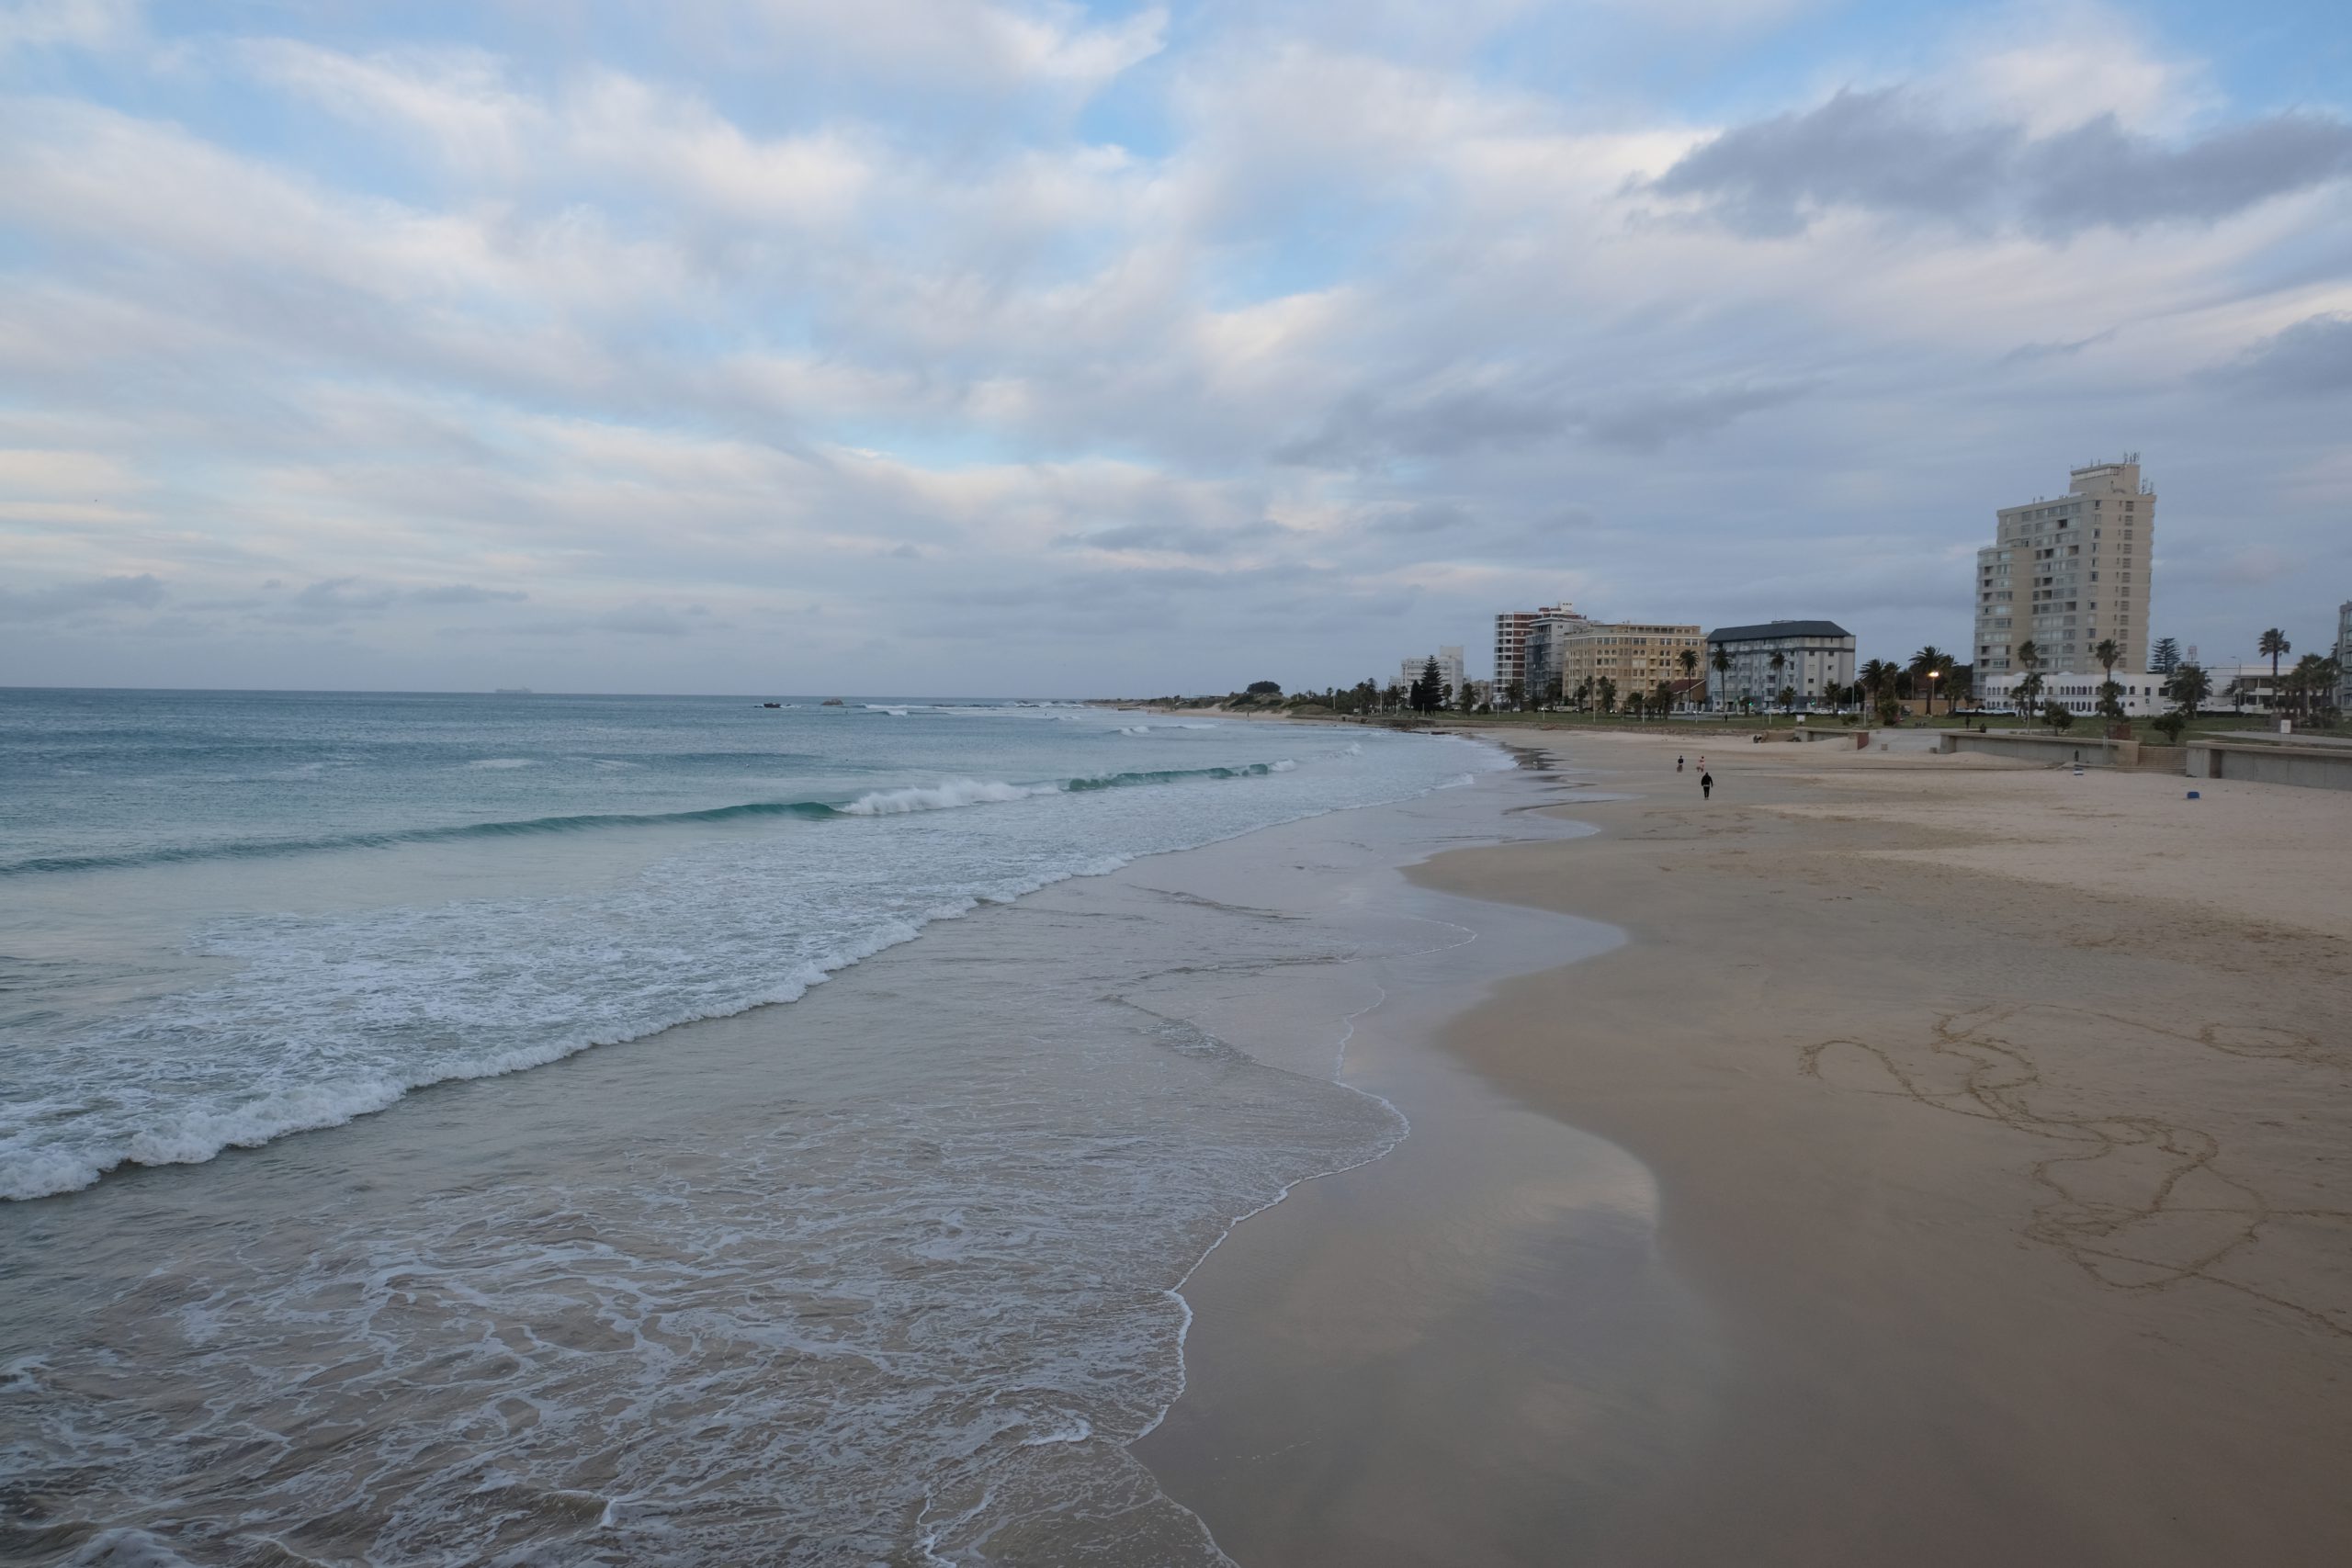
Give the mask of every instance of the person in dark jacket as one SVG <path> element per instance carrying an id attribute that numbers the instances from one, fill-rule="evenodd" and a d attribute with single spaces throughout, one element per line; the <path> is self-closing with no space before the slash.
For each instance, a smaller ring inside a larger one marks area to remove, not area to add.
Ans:
<path id="1" fill-rule="evenodd" d="M 1713 780 L 1711 773 L 1702 773 L 1700 781 L 1702 791 L 1702 799 L 1711 799 L 1712 793 Z"/>

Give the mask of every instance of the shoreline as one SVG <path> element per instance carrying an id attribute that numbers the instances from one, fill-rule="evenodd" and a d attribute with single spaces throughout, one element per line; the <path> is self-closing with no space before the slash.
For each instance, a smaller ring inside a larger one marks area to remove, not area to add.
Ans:
<path id="1" fill-rule="evenodd" d="M 2335 1480 L 2352 1456 L 2352 1285 L 2333 1262 L 2352 1233 L 2352 1047 L 2331 1003 L 2351 974 L 2352 886 L 2298 849 L 2352 816 L 2326 794 L 2242 785 L 2208 799 L 2167 855 L 2146 855 L 2147 814 L 2178 791 L 2154 776 L 2083 780 L 1954 758 L 1725 748 L 1712 807 L 1674 794 L 1676 737 L 1572 737 L 1548 747 L 1577 784 L 1636 788 L 1627 800 L 1577 789 L 1573 808 L 1600 837 L 1441 853 L 1408 874 L 1423 889 L 1621 923 L 1630 941 L 1579 963 L 1504 981 L 1440 1029 L 1442 1051 L 1508 1104 L 1631 1153 L 1659 1183 L 1656 1248 L 1698 1322 L 1661 1407 L 1619 1395 L 1605 1428 L 1551 1433 L 1548 1463 L 1528 1465 L 1509 1433 L 1309 1432 L 1246 1392 L 1270 1382 L 1339 1408 L 1412 1359 L 1492 1386 L 1503 1349 L 1438 1324 L 1435 1348 L 1357 1344 L 1306 1390 L 1285 1379 L 1286 1325 L 1352 1321 L 1322 1261 L 1333 1253 L 1442 1247 L 1444 1234 L 1330 1201 L 1283 1205 L 1198 1269 L 1202 1392 L 1170 1419 L 1192 1446 L 1144 1445 L 1143 1457 L 1240 1562 L 1445 1562 L 1446 1548 L 1398 1529 L 1385 1496 L 1410 1475 L 1480 1517 L 1524 1515 L 1536 1486 L 1578 1497 L 1552 1537 L 1479 1542 L 1482 1560 L 2334 1562 L 2352 1554 L 2352 1507 Z M 1568 1269 L 1521 1259 L 1573 1318 L 1591 1253 Z"/>

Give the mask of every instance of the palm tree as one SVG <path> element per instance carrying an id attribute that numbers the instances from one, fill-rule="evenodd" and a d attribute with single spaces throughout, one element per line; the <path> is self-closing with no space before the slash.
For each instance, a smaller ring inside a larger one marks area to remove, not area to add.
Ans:
<path id="1" fill-rule="evenodd" d="M 2312 717 L 2320 697 L 2334 689 L 2339 678 L 2340 669 L 2334 660 L 2308 653 L 2300 660 L 2289 677 L 2294 688 L 2299 714 L 2307 720 Z"/>
<path id="2" fill-rule="evenodd" d="M 1915 679 L 1928 681 L 1927 712 L 1932 717 L 1936 683 L 1954 662 L 1952 657 L 1932 645 L 1927 645 L 1915 653 L 1909 662 L 1909 670 Z"/>
<path id="3" fill-rule="evenodd" d="M 2044 678 L 2039 670 L 2032 670 L 2019 682 L 2015 691 L 2020 714 L 2030 724 L 2033 719 L 2044 684 Z"/>
<path id="4" fill-rule="evenodd" d="M 1864 662 L 1858 672 L 1858 683 L 1870 698 L 1874 708 L 1893 677 L 1893 666 L 1886 660 L 1872 659 Z"/>
<path id="5" fill-rule="evenodd" d="M 2030 638 L 2016 646 L 2013 656 L 2015 663 L 2027 673 L 2017 689 L 2021 715 L 2030 723 L 2033 716 L 2034 704 L 2042 687 L 2040 672 L 2041 655 L 2037 643 Z"/>
<path id="6" fill-rule="evenodd" d="M 2273 671 L 2273 706 L 2276 706 L 2276 693 L 2278 689 L 2280 659 L 2291 649 L 2291 644 L 2279 628 L 2273 627 L 2266 630 L 2259 637 L 2257 646 L 2258 653 L 2270 659 Z"/>
<path id="7" fill-rule="evenodd" d="M 1708 663 L 1722 679 L 1723 690 L 1723 706 L 1729 707 L 1730 694 L 1728 687 L 1728 676 L 1733 661 L 1726 649 L 1719 645 L 1713 650 Z"/>
<path id="8" fill-rule="evenodd" d="M 1613 712 L 1616 706 L 1617 688 L 1614 679 L 1604 677 L 1598 682 L 1596 694 L 1600 712 L 1605 715 Z"/>
<path id="9" fill-rule="evenodd" d="M 2113 668 L 2121 660 L 2122 651 L 2119 644 L 2111 637 L 2100 641 L 2093 650 L 2094 656 L 2102 665 L 2105 677 L 2100 690 L 2099 713 L 2109 719 L 2120 719 L 2125 716 L 2120 702 L 2120 688 L 2112 679 Z"/>

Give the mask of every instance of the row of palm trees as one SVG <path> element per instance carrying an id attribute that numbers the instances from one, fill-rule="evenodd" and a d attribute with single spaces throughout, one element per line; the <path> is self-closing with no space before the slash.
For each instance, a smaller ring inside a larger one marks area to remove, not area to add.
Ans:
<path id="1" fill-rule="evenodd" d="M 2277 712 L 2283 703 L 2306 720 L 2320 710 L 2335 706 L 2344 681 L 2344 666 L 2341 657 L 2307 653 L 2282 675 L 2280 666 L 2285 656 L 2292 651 L 2292 643 L 2279 627 L 2266 628 L 2257 640 L 2258 652 L 2272 662 L 2272 679 L 2269 689 L 2271 708 Z M 2253 694 L 2242 678 L 2233 682 L 2226 694 L 2239 704 Z"/>

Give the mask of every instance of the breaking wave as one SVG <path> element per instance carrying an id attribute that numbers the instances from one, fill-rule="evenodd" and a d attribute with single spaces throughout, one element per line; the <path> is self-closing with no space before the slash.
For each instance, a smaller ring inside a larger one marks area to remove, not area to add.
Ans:
<path id="1" fill-rule="evenodd" d="M 1296 764 L 1286 760 L 1235 766 L 1131 772 L 1025 784 L 956 779 L 933 786 L 912 786 L 873 792 L 845 802 L 817 801 L 750 802 L 682 812 L 574 814 L 436 827 L 165 846 L 119 853 L 33 857 L 0 864 L 0 876 L 124 868 L 207 860 L 279 856 L 480 839 L 786 818 L 818 821 L 844 817 L 876 817 L 1014 801 L 1033 796 L 1216 779 L 1256 777 L 1288 772 Z"/>

